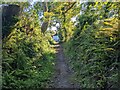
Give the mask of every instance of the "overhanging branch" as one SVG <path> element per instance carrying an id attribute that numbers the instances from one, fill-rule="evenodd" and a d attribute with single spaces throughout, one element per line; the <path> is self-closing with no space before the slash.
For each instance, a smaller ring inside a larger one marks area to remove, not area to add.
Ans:
<path id="1" fill-rule="evenodd" d="M 63 13 L 66 13 L 74 6 L 76 2 L 75 1 L 72 5 L 71 4 L 69 8 L 68 6 L 68 9 Z"/>

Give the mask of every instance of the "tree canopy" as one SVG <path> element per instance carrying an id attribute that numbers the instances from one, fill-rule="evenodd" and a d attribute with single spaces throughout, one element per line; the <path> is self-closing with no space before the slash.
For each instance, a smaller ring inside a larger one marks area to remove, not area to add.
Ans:
<path id="1" fill-rule="evenodd" d="M 52 47 L 55 43 L 52 37 L 55 33 L 51 30 L 47 30 L 54 26 L 57 28 L 57 33 L 60 39 L 60 43 L 63 42 L 63 46 L 66 56 L 70 62 L 70 66 L 72 67 L 75 72 L 73 79 L 76 82 L 80 84 L 82 88 L 102 88 L 106 89 L 117 88 L 119 87 L 118 79 L 120 52 L 120 27 L 119 23 L 120 23 L 119 11 L 120 9 L 119 2 L 87 2 L 83 3 L 77 2 L 34 2 L 34 4 L 30 4 L 29 2 L 15 2 L 9 3 L 2 2 L 3 7 L 0 10 L 3 10 L 2 15 L 3 13 L 2 19 L 3 23 L 2 28 L 3 35 L 2 42 L 2 73 L 3 89 L 29 89 L 33 90 L 39 88 L 49 88 L 49 84 L 53 75 L 54 75 L 55 58 L 56 50 Z M 9 6 L 3 6 L 7 4 Z"/>

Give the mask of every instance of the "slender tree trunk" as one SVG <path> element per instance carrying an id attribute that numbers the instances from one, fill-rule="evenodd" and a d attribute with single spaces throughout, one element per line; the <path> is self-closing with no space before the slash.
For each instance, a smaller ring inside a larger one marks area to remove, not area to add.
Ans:
<path id="1" fill-rule="evenodd" d="M 44 21 L 41 27 L 41 32 L 44 33 L 47 29 L 49 21 L 49 19 L 46 21 Z M 47 2 L 43 2 L 43 12 L 48 12 L 48 9 Z"/>
<path id="2" fill-rule="evenodd" d="M 65 37 L 64 41 L 66 41 L 67 37 L 67 31 L 65 26 L 63 27 L 64 29 L 64 33 Z M 66 17 L 65 12 L 63 15 L 64 19 L 64 23 L 66 23 Z"/>

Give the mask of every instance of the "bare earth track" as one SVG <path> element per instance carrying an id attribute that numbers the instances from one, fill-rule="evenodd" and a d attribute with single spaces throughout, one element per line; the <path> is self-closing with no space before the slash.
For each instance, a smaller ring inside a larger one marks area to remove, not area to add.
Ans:
<path id="1" fill-rule="evenodd" d="M 56 50 L 57 51 L 56 56 L 56 61 L 55 70 L 55 74 L 53 82 L 53 87 L 56 88 L 79 88 L 78 85 L 76 85 L 72 83 L 71 84 L 70 77 L 71 79 L 72 72 L 68 65 L 68 62 L 64 55 L 62 47 L 62 45 L 55 45 L 55 47 L 54 47 Z"/>

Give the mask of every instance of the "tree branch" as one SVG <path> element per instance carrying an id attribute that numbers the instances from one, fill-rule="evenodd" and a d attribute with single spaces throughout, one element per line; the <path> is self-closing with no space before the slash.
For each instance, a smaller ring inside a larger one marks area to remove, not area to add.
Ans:
<path id="1" fill-rule="evenodd" d="M 71 5 L 70 6 L 64 13 L 66 13 L 74 6 L 76 2 L 75 2 Z"/>

